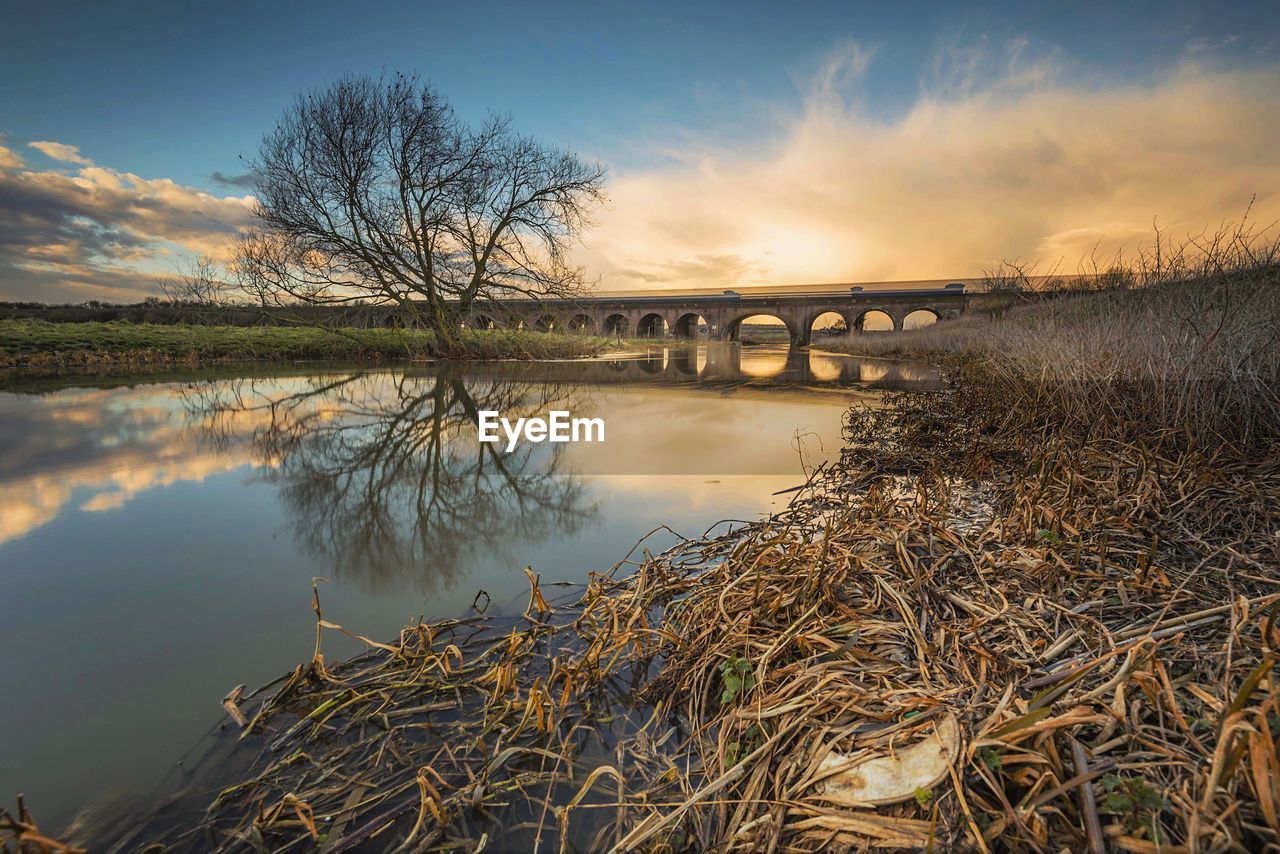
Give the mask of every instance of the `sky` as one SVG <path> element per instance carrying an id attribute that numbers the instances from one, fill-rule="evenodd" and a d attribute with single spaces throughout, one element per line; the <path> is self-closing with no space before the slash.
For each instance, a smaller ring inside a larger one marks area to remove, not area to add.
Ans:
<path id="1" fill-rule="evenodd" d="M 464 119 L 507 113 L 516 128 L 608 166 L 608 198 L 575 254 L 602 289 L 692 288 L 969 277 L 1011 257 L 1073 270 L 1084 256 L 1132 249 L 1150 237 L 1155 222 L 1175 236 L 1193 234 L 1245 213 L 1264 225 L 1280 217 L 1280 6 L 1267 3 L 976 4 L 939 11 L 932 3 L 487 3 L 29 3 L 7 0 L 0 30 L 0 299 L 135 301 L 156 292 L 155 277 L 196 254 L 218 255 L 250 221 L 253 200 L 244 165 L 292 97 L 349 73 L 416 72 L 442 90 Z"/>

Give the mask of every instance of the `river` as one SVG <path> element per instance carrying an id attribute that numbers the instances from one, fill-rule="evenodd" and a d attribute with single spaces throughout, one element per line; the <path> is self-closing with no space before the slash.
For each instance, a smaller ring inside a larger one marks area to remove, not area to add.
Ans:
<path id="1" fill-rule="evenodd" d="M 811 468 L 839 451 L 842 415 L 856 400 L 873 404 L 884 388 L 936 388 L 939 378 L 918 366 L 779 347 L 705 343 L 575 362 L 432 363 L 396 366 L 224 366 L 125 373 L 9 374 L 0 387 L 0 683 L 7 687 L 0 708 L 0 795 L 7 804 L 21 791 L 45 831 L 57 831 L 87 805 L 142 798 L 223 715 L 220 700 L 236 684 L 256 688 L 310 658 L 314 641 L 312 578 L 318 577 L 324 617 L 372 638 L 391 637 L 409 620 L 454 617 L 474 608 L 521 610 L 528 566 L 546 583 L 579 581 L 624 559 L 637 540 L 656 552 L 681 535 L 697 535 L 722 520 L 756 519 L 778 505 Z M 604 420 L 604 442 L 480 445 L 475 414 L 484 409 L 512 419 L 558 411 Z M 357 652 L 358 644 L 329 632 L 323 651 L 330 660 Z"/>

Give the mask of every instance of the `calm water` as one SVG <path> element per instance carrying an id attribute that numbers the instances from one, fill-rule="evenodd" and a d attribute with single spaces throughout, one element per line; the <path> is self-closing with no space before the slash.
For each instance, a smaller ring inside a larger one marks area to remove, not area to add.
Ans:
<path id="1" fill-rule="evenodd" d="M 144 795 L 223 714 L 219 701 L 236 684 L 256 688 L 311 657 L 312 645 L 311 577 L 320 575 L 324 616 L 364 635 L 390 638 L 410 619 L 461 616 L 484 590 L 496 608 L 520 609 L 527 565 L 548 581 L 573 580 L 614 565 L 644 533 L 664 524 L 691 536 L 724 519 L 753 519 L 786 500 L 773 494 L 801 481 L 804 469 L 838 452 L 841 417 L 854 398 L 874 401 L 878 388 L 934 386 L 937 378 L 913 366 L 775 348 L 704 345 L 623 358 L 567 363 L 430 364 L 385 368 L 223 368 L 126 376 L 8 377 L 0 391 L 0 592 L 0 800 L 10 806 L 21 791 L 44 829 L 57 829 L 90 802 Z M 560 409 L 606 420 L 603 444 L 522 445 L 509 455 L 477 441 L 474 412 L 487 408 L 514 418 Z M 323 650 L 332 659 L 358 650 L 331 632 Z M 655 551 L 672 542 L 664 533 L 647 543 Z"/>

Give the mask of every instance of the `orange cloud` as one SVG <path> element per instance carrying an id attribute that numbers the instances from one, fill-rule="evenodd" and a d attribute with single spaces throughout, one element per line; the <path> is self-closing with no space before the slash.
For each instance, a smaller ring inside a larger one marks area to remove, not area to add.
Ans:
<path id="1" fill-rule="evenodd" d="M 980 84 L 967 57 L 948 63 L 905 114 L 893 119 L 878 118 L 861 105 L 856 86 L 875 69 L 866 52 L 847 45 L 819 70 L 799 111 L 777 115 L 781 136 L 749 147 L 712 140 L 691 146 L 674 167 L 614 175 L 610 203 L 581 256 L 605 288 L 722 287 L 750 284 L 861 281 L 974 276 L 1006 257 L 1061 262 L 1066 273 L 1097 244 L 1102 255 L 1150 238 L 1153 218 L 1176 236 L 1239 217 L 1256 192 L 1255 218 L 1268 222 L 1280 217 L 1280 160 L 1273 149 L 1280 134 L 1280 66 L 1232 71 L 1185 63 L 1156 80 L 1108 87 L 1062 84 L 1053 62 L 1026 57 L 1022 45 L 1013 45 L 1001 74 Z"/>
<path id="2" fill-rule="evenodd" d="M 15 152 L 3 146 L 0 146 L 0 170 L 20 169 L 24 164 L 22 158 Z"/>
<path id="3" fill-rule="evenodd" d="M 55 160 L 84 165 L 93 165 L 91 161 L 80 155 L 78 146 L 50 141 L 35 141 L 27 144 L 32 148 Z"/>

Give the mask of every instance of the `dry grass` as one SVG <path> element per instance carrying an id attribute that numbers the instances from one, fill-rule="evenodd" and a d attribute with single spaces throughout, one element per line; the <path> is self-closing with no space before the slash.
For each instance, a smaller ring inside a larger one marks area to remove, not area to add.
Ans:
<path id="1" fill-rule="evenodd" d="M 1274 437 L 1280 422 L 1280 245 L 1238 228 L 1214 239 L 1146 255 L 1162 259 L 1122 269 L 1112 265 L 1098 281 L 1123 287 L 1103 291 L 1079 290 L 1056 299 L 1030 301 L 997 316 L 970 315 L 916 330 L 852 337 L 830 347 L 871 355 L 909 356 L 968 364 L 988 381 L 1015 386 L 1019 410 L 1038 413 L 1037 427 L 1088 431 L 1141 441 L 1146 434 L 1173 431 L 1200 443 L 1249 443 Z"/>
<path id="2" fill-rule="evenodd" d="M 1066 421 L 1068 428 L 1139 439 L 1154 431 L 1175 431 L 1202 443 L 1233 442 L 1246 444 L 1275 437 L 1280 417 L 1280 267 L 1271 267 L 1243 279 L 1211 278 L 1068 300 L 1037 308 L 1001 324 L 986 337 L 979 358 L 980 369 L 997 382 L 1018 386 L 1024 407 L 1042 412 L 1041 422 Z"/>
<path id="3" fill-rule="evenodd" d="M 893 332 L 884 331 L 853 333 L 846 336 L 825 338 L 819 345 L 822 349 L 875 357 L 894 358 L 933 358 L 970 352 L 975 349 L 981 338 L 991 333 L 994 319 L 984 315 L 964 314 L 955 319 L 939 322 L 928 326 Z"/>

